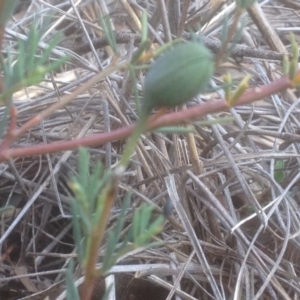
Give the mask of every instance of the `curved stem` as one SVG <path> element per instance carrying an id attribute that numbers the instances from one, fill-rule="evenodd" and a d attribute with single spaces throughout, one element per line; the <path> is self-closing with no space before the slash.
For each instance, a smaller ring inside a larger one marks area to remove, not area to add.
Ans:
<path id="1" fill-rule="evenodd" d="M 134 125 L 123 127 L 116 130 L 82 138 L 73 140 L 56 142 L 25 147 L 21 147 L 12 149 L 8 147 L 3 147 L 4 139 L 0 145 L 0 162 L 6 161 L 12 158 L 30 156 L 69 150 L 77 148 L 81 146 L 88 147 L 105 144 L 105 143 L 123 139 L 129 136 L 134 130 Z M 214 113 L 222 111 L 227 111 L 229 108 L 226 99 L 221 99 L 219 100 L 211 100 L 203 104 L 192 107 L 184 110 L 166 114 L 150 122 L 147 127 L 147 130 L 152 130 L 160 127 L 186 123 L 210 113 Z M 235 106 L 248 104 L 284 90 L 293 87 L 291 80 L 286 76 L 263 86 L 251 89 L 244 93 L 235 105 Z M 300 72 L 299 70 L 296 76 L 300 76 Z"/>

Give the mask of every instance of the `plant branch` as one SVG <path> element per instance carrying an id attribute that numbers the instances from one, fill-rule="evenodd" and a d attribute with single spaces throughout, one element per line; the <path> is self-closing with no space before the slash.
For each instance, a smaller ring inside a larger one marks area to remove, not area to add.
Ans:
<path id="1" fill-rule="evenodd" d="M 6 161 L 12 158 L 46 154 L 74 149 L 82 146 L 86 147 L 97 146 L 113 141 L 127 138 L 133 131 L 135 126 L 131 125 L 109 132 L 98 134 L 84 138 L 67 141 L 54 142 L 46 145 L 37 145 L 12 149 L 0 149 L 0 162 Z M 190 121 L 197 119 L 201 116 L 222 111 L 227 111 L 229 107 L 225 98 L 218 100 L 212 100 L 200 105 L 197 105 L 187 109 L 167 114 L 154 119 L 151 119 L 146 130 L 153 130 L 160 127 L 178 124 L 185 124 Z M 284 90 L 293 87 L 291 80 L 286 76 L 283 77 L 264 86 L 252 88 L 243 94 L 241 98 L 237 102 L 235 106 L 248 104 Z M 300 76 L 300 72 L 299 70 L 296 76 Z"/>
<path id="2" fill-rule="evenodd" d="M 88 89 L 92 87 L 101 80 L 115 71 L 120 70 L 127 68 L 128 64 L 127 62 L 116 65 L 112 65 L 108 67 L 93 77 L 83 85 L 78 88 L 70 94 L 62 97 L 60 101 L 54 104 L 37 115 L 24 124 L 19 130 L 14 133 L 16 138 L 25 133 L 29 129 L 43 120 L 57 110 L 64 107 L 77 96 L 81 94 Z"/>
<path id="3" fill-rule="evenodd" d="M 93 77 L 83 85 L 78 88 L 73 92 L 61 98 L 62 99 L 40 113 L 36 115 L 28 121 L 19 129 L 10 130 L 3 141 L 0 145 L 0 153 L 4 153 L 12 145 L 14 141 L 35 125 L 38 124 L 57 110 L 65 106 L 77 96 L 81 94 L 88 89 L 92 87 L 102 79 L 109 75 L 115 71 L 127 68 L 128 64 L 129 63 L 125 62 L 117 65 L 112 65 L 108 67 L 98 74 Z"/>

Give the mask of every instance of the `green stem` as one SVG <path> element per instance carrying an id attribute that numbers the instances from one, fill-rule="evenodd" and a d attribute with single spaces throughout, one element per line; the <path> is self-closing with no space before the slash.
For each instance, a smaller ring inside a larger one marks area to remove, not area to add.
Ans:
<path id="1" fill-rule="evenodd" d="M 126 169 L 127 165 L 129 164 L 130 158 L 138 142 L 140 137 L 147 127 L 147 122 L 149 114 L 150 113 L 141 112 L 141 114 L 138 122 L 137 123 L 134 131 L 130 137 L 128 141 L 118 166 L 118 172 L 119 170 L 121 174 L 123 172 L 122 171 Z"/>

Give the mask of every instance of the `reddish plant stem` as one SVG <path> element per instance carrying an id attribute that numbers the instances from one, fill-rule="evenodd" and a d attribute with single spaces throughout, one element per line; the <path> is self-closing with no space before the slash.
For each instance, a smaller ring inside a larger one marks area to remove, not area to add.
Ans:
<path id="1" fill-rule="evenodd" d="M 10 124 L 8 132 L 9 135 L 13 135 L 13 134 L 15 131 L 17 127 L 17 110 L 13 104 L 10 108 Z"/>
<path id="2" fill-rule="evenodd" d="M 0 153 L 2 153 L 9 149 L 9 148 L 17 138 L 21 136 L 35 125 L 38 124 L 47 117 L 57 110 L 65 106 L 75 98 L 79 95 L 99 82 L 99 81 L 115 71 L 120 70 L 126 68 L 127 64 L 126 62 L 116 65 L 113 64 L 94 76 L 90 79 L 83 85 L 79 87 L 72 93 L 64 96 L 60 100 L 32 118 L 28 121 L 21 127 L 17 129 L 11 130 L 9 135 L 7 135 L 3 142 L 0 145 Z"/>
<path id="3" fill-rule="evenodd" d="M 103 145 L 105 143 L 127 138 L 134 129 L 134 125 L 120 128 L 111 132 L 107 132 L 79 139 L 55 142 L 45 145 L 38 145 L 12 149 L 8 149 L 3 147 L 4 140 L 0 148 L 0 162 L 2 162 L 13 158 L 20 157 L 30 156 L 69 150 L 77 148 L 81 146 L 87 147 Z M 167 114 L 151 120 L 148 125 L 147 130 L 152 130 L 164 126 L 183 124 L 196 119 L 207 114 L 223 111 L 227 111 L 229 108 L 225 99 L 219 100 L 212 100 L 200 105 L 197 105 L 188 109 L 183 110 Z M 235 106 L 244 105 L 264 98 L 271 95 L 293 87 L 291 82 L 287 76 L 285 76 L 264 86 L 251 89 L 244 93 Z M 296 76 L 300 76 L 300 72 L 299 70 Z"/>
<path id="4" fill-rule="evenodd" d="M 113 178 L 110 182 L 106 187 L 107 190 L 101 192 L 105 195 L 105 199 L 103 211 L 101 214 L 101 218 L 98 219 L 98 224 L 92 230 L 90 238 L 90 243 L 89 252 L 86 257 L 87 259 L 86 263 L 84 267 L 85 273 L 85 279 L 82 286 L 81 293 L 81 300 L 91 300 L 92 296 L 95 285 L 95 281 L 97 277 L 96 270 L 96 265 L 98 261 L 98 256 L 99 248 L 102 242 L 109 219 L 114 202 L 117 186 L 117 178 Z"/>

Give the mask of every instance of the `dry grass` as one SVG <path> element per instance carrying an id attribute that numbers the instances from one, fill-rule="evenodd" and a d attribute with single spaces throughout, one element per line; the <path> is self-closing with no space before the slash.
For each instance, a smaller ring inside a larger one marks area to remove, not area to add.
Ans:
<path id="1" fill-rule="evenodd" d="M 229 112 L 205 116 L 207 120 L 233 115 L 234 121 L 210 126 L 195 124 L 195 133 L 174 134 L 149 133 L 140 143 L 127 175 L 122 182 L 110 226 L 114 226 L 119 213 L 118 208 L 126 191 L 132 190 L 136 206 L 143 201 L 155 203 L 159 212 L 167 199 L 171 199 L 174 209 L 164 231 L 157 239 L 167 243 L 157 249 L 142 249 L 124 257 L 111 272 L 119 275 L 131 271 L 170 290 L 169 296 L 155 299 L 171 299 L 174 294 L 183 299 L 260 299 L 299 299 L 300 215 L 299 184 L 300 150 L 297 140 L 283 143 L 281 133 L 297 134 L 299 130 L 299 101 L 297 90 L 290 90 L 283 94 L 274 95 L 250 105 L 233 108 Z M 87 1 L 73 9 L 68 1 L 45 1 L 33 0 L 29 8 L 18 13 L 8 27 L 7 42 L 14 47 L 17 35 L 25 34 L 37 11 L 51 12 L 54 18 L 43 41 L 47 43 L 52 32 L 61 31 L 64 35 L 59 51 L 71 53 L 73 63 L 35 88 L 30 88 L 15 95 L 18 112 L 18 124 L 22 124 L 27 120 L 82 84 L 98 70 L 110 64 L 113 52 L 107 45 L 97 21 L 101 11 L 99 3 L 103 4 L 102 11 L 108 10 L 115 29 L 120 52 L 122 58 L 130 58 L 139 39 L 139 16 L 144 6 L 148 9 L 153 39 L 159 43 L 168 40 L 177 33 L 186 37 L 188 32 L 187 24 L 197 30 L 202 26 L 205 43 L 214 51 L 220 48 L 221 31 L 224 13 L 233 14 L 233 5 L 229 1 L 215 0 L 202 7 L 206 1 L 169 0 L 169 7 L 163 6 L 167 1 Z M 8 203 L 18 208 L 1 218 L 1 232 L 0 299 L 18 299 L 50 288 L 46 293 L 25 299 L 44 299 L 47 295 L 54 300 L 60 294 L 68 260 L 75 252 L 69 212 L 70 191 L 67 184 L 69 176 L 76 172 L 77 150 L 63 153 L 17 159 L 0 165 L 0 206 Z M 214 78 L 214 84 L 219 84 L 223 74 L 229 71 L 237 83 L 247 72 L 252 75 L 251 86 L 261 86 L 281 75 L 280 57 L 290 50 L 288 35 L 292 30 L 299 42 L 300 6 L 296 0 L 262 1 L 260 9 L 256 3 L 247 13 L 241 41 L 228 60 L 219 67 Z M 130 106 L 133 102 L 131 83 L 126 72 L 120 72 L 90 89 L 27 133 L 18 141 L 19 145 L 31 145 L 69 139 L 106 131 L 135 122 L 136 116 Z M 94 161 L 102 161 L 108 169 L 119 159 L 124 141 L 118 141 L 90 149 Z M 279 160 L 284 161 L 284 180 L 279 183 L 274 180 L 274 163 Z M 200 96 L 188 104 L 201 103 L 223 96 L 221 91 Z M 176 14 L 187 9 L 187 14 Z"/>

